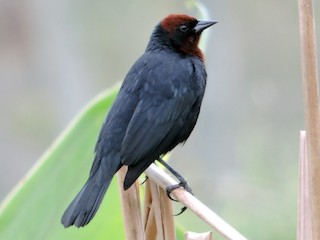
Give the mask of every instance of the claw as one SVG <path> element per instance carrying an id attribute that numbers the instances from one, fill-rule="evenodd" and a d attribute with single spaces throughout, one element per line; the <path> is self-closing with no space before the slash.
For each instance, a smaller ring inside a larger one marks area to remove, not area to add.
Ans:
<path id="1" fill-rule="evenodd" d="M 180 182 L 181 183 L 177 184 L 166 187 L 166 193 L 169 199 L 173 201 L 177 202 L 179 201 L 171 197 L 171 192 L 176 189 L 181 187 L 183 188 L 191 194 L 194 195 L 191 188 L 184 177 L 176 171 L 169 166 L 163 159 L 159 158 L 158 161 L 172 173 Z M 173 215 L 176 216 L 181 215 L 187 208 L 188 207 L 183 207 L 180 212 L 180 213 Z"/>
<path id="2" fill-rule="evenodd" d="M 167 195 L 169 199 L 173 201 L 177 202 L 179 201 L 171 197 L 171 195 L 170 195 L 172 191 L 176 189 L 181 187 L 181 182 L 180 184 L 172 185 L 167 187 L 166 190 Z M 179 213 L 175 214 L 174 215 L 174 216 L 178 216 L 180 215 L 187 210 L 187 207 L 183 206 L 185 207 L 182 207 Z M 186 191 L 190 192 L 189 190 Z M 190 187 L 189 189 L 191 189 Z M 192 192 L 191 193 L 192 195 Z"/>
<path id="3" fill-rule="evenodd" d="M 180 184 L 175 184 L 177 185 L 171 185 L 167 187 L 166 188 L 166 193 L 169 199 L 173 201 L 177 202 L 179 201 L 171 197 L 171 195 L 172 191 L 178 188 L 180 188 Z"/>
<path id="4" fill-rule="evenodd" d="M 145 176 L 144 182 L 143 180 L 140 184 L 140 185 L 144 185 L 142 184 L 146 183 L 147 179 L 148 181 L 148 176 Z"/>
<path id="5" fill-rule="evenodd" d="M 187 207 L 183 206 L 185 207 L 182 207 L 180 212 L 178 214 L 174 214 L 174 216 L 179 216 L 180 215 L 187 210 Z"/>

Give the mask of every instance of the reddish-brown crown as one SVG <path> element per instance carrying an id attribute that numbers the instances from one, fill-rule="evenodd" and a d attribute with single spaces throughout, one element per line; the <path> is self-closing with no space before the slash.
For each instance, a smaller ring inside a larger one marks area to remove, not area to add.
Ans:
<path id="1" fill-rule="evenodd" d="M 183 14 L 171 14 L 162 20 L 161 23 L 162 28 L 167 32 L 171 38 L 174 38 L 176 33 L 179 28 L 180 25 L 183 24 L 188 23 L 197 22 L 197 19 L 193 17 Z M 185 40 L 179 47 L 178 50 L 183 53 L 188 54 L 195 56 L 196 56 L 201 59 L 200 60 L 204 61 L 204 56 L 202 52 L 198 46 L 200 35 L 189 35 Z"/>
<path id="2" fill-rule="evenodd" d="M 183 14 L 173 14 L 169 15 L 161 21 L 161 24 L 164 29 L 168 32 L 174 32 L 179 25 L 185 22 L 187 22 L 196 21 L 197 19 L 193 17 Z"/>

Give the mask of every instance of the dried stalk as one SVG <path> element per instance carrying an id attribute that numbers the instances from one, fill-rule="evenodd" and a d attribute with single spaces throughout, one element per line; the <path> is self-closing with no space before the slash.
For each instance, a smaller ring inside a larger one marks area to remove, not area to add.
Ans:
<path id="1" fill-rule="evenodd" d="M 304 107 L 307 138 L 308 154 L 310 173 L 310 187 L 311 195 L 310 195 L 313 232 L 314 239 L 320 239 L 320 162 L 320 128 L 319 105 L 318 83 L 317 68 L 315 30 L 313 0 L 298 0 L 299 6 L 300 31 L 301 39 L 301 51 L 302 71 L 302 75 L 304 98 Z"/>
<path id="2" fill-rule="evenodd" d="M 144 229 L 142 221 L 140 204 L 139 193 L 139 187 L 138 182 L 134 182 L 136 183 L 126 191 L 123 190 L 123 183 L 126 172 L 127 167 L 122 167 L 118 172 L 118 180 L 120 192 L 121 198 L 120 196 L 121 202 L 123 215 L 125 228 L 126 238 L 128 240 L 138 240 L 136 239 L 146 240 L 145 235 Z"/>
<path id="3" fill-rule="evenodd" d="M 300 131 L 300 155 L 299 172 L 300 170 L 299 177 L 299 183 L 300 183 L 299 187 L 298 210 L 297 236 L 297 240 L 309 240 L 313 239 L 312 232 L 311 212 L 310 197 L 309 168 L 309 164 L 307 150 L 307 146 L 306 135 L 305 131 Z"/>
<path id="4" fill-rule="evenodd" d="M 144 224 L 146 236 L 146 239 L 151 240 L 156 240 L 157 238 L 157 231 L 155 217 L 154 210 L 154 206 L 152 203 L 152 198 L 150 186 L 150 181 L 146 181 L 145 195 L 144 206 Z"/>
<path id="5" fill-rule="evenodd" d="M 152 203 L 155 216 L 156 223 L 157 229 L 157 235 L 159 240 L 165 240 L 164 232 L 163 228 L 163 224 L 162 220 L 160 203 L 160 199 L 158 191 L 158 187 L 155 183 L 151 181 L 150 183 L 150 187 L 152 199 Z"/>
<path id="6" fill-rule="evenodd" d="M 176 239 L 176 234 L 175 230 L 174 217 L 173 211 L 172 202 L 168 197 L 165 190 L 159 187 L 158 188 L 159 194 L 160 206 L 162 217 L 162 221 L 164 232 L 165 239 L 172 240 Z"/>
<path id="7" fill-rule="evenodd" d="M 154 214 L 157 229 L 158 237 L 157 239 L 162 240 L 173 240 L 176 238 L 175 235 L 175 229 L 173 217 L 172 202 L 168 198 L 166 194 L 166 192 L 153 182 L 152 181 L 148 181 L 148 186 L 150 189 L 152 202 L 152 207 L 151 209 Z"/>
<path id="8" fill-rule="evenodd" d="M 227 223 L 217 215 L 213 212 L 201 202 L 188 192 L 181 188 L 173 191 L 171 195 L 173 196 L 192 211 L 199 217 L 217 231 L 223 236 L 227 239 L 234 240 L 245 240 L 246 238 L 239 233 Z M 161 170 L 153 163 L 145 172 L 150 179 L 160 186 L 165 189 L 169 185 L 177 184 L 177 182 L 170 177 Z"/>

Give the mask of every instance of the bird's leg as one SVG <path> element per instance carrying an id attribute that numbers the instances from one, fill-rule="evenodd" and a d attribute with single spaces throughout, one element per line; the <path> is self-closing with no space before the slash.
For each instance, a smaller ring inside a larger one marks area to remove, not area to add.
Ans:
<path id="1" fill-rule="evenodd" d="M 180 184 L 171 185 L 167 187 L 166 188 L 166 192 L 168 197 L 172 200 L 177 202 L 177 200 L 172 198 L 170 194 L 171 194 L 172 191 L 178 188 L 182 187 L 191 194 L 194 195 L 191 188 L 188 183 L 186 179 L 179 173 L 176 171 L 161 158 L 160 157 L 156 160 L 159 162 L 166 168 L 178 179 L 179 183 Z M 184 207 L 180 210 L 182 211 L 174 216 L 176 216 L 181 214 L 188 208 Z"/>
<path id="2" fill-rule="evenodd" d="M 168 164 L 161 158 L 158 159 L 158 163 L 159 162 L 166 168 L 178 179 L 179 183 L 179 184 L 172 185 L 167 187 L 166 190 L 167 195 L 169 198 L 170 199 L 177 202 L 177 200 L 172 198 L 170 194 L 171 194 L 172 191 L 178 188 L 182 187 L 187 191 L 193 195 L 193 194 L 192 190 L 187 181 L 181 174 L 176 171 Z M 181 214 L 187 209 L 187 207 L 183 207 L 180 212 L 180 213 L 174 215 L 177 216 Z"/>

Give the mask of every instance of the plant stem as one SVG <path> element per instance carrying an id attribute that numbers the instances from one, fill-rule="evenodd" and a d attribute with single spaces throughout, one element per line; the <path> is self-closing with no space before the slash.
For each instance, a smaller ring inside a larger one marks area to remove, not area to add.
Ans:
<path id="1" fill-rule="evenodd" d="M 316 51 L 315 28 L 314 18 L 313 1 L 311 0 L 298 0 L 299 8 L 300 29 L 301 43 L 302 80 L 303 84 L 304 102 L 304 115 L 306 127 L 307 137 L 308 156 L 310 169 L 310 193 L 313 234 L 314 239 L 320 239 L 320 128 L 319 105 L 319 101 L 318 84 Z"/>
<path id="2" fill-rule="evenodd" d="M 234 240 L 245 240 L 247 239 L 243 236 L 217 215 L 201 202 L 188 192 L 182 188 L 174 190 L 171 194 L 173 196 L 204 221 L 212 227 L 227 239 Z M 164 189 L 168 186 L 177 184 L 177 182 L 164 172 L 158 168 L 155 164 L 151 164 L 145 172 L 148 177 L 153 181 Z"/>

